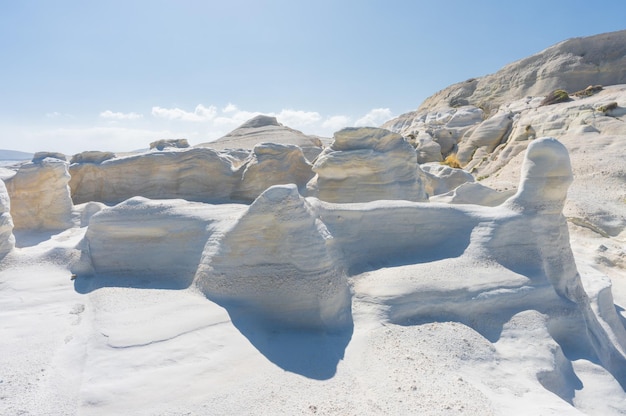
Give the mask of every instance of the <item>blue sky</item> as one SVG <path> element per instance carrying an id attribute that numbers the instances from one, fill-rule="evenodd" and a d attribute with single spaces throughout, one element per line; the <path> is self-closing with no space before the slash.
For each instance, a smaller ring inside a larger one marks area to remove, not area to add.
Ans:
<path id="1" fill-rule="evenodd" d="M 218 138 L 258 113 L 276 115 L 281 123 L 308 133 L 330 136 L 342 126 L 377 125 L 399 114 L 416 109 L 425 98 L 452 83 L 494 72 L 503 66 L 568 38 L 626 29 L 626 1 L 620 0 L 599 2 L 554 0 L 511 2 L 494 1 L 342 0 L 211 1 L 161 0 L 54 1 L 0 0 L 0 148 L 28 151 L 50 150 L 71 154 L 86 150 L 124 151 L 148 147 L 148 142 L 162 138 L 188 138 L 192 145 Z"/>

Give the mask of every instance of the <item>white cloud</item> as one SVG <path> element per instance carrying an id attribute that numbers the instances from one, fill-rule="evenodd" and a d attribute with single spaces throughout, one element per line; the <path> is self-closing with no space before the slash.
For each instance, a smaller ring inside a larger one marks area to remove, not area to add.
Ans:
<path id="1" fill-rule="evenodd" d="M 235 105 L 231 103 L 230 102 L 227 106 L 222 109 L 222 112 L 225 113 L 235 112 L 238 111 L 238 107 Z"/>
<path id="2" fill-rule="evenodd" d="M 321 125 L 321 127 L 329 131 L 334 132 L 338 131 L 345 127 L 349 126 L 351 121 L 349 117 L 341 115 L 332 116 L 327 118 Z"/>
<path id="3" fill-rule="evenodd" d="M 134 120 L 142 118 L 144 115 L 132 112 L 130 113 L 114 112 L 110 110 L 107 110 L 100 113 L 99 116 L 102 118 L 112 120 Z"/>
<path id="4" fill-rule="evenodd" d="M 198 104 L 192 113 L 178 108 L 174 108 L 170 109 L 156 106 L 152 108 L 152 115 L 156 117 L 171 120 L 191 121 L 198 122 L 213 120 L 217 114 L 217 108 L 213 106 L 206 107 L 201 104 Z"/>
<path id="5" fill-rule="evenodd" d="M 297 110 L 288 109 L 284 109 L 279 113 L 270 113 L 271 116 L 275 116 L 280 123 L 292 127 L 297 128 L 301 128 L 312 125 L 318 122 L 322 119 L 321 115 L 317 112 L 313 112 Z"/>
<path id="6" fill-rule="evenodd" d="M 371 126 L 376 127 L 393 118 L 392 111 L 388 108 L 377 108 L 370 111 L 364 116 L 356 121 L 354 125 L 358 127 L 367 126 Z"/>

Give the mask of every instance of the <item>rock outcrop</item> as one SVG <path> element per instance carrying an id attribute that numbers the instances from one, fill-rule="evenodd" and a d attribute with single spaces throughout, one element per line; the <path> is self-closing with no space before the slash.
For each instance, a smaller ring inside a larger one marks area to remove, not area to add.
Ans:
<path id="1" fill-rule="evenodd" d="M 199 148 L 180 150 L 168 150 L 160 152 L 152 152 L 105 160 L 98 164 L 90 163 L 80 163 L 72 164 L 69 169 L 71 175 L 70 186 L 74 203 L 78 204 L 93 201 L 114 204 L 136 196 L 141 196 L 154 199 L 171 199 L 182 198 L 190 201 L 218 203 L 230 201 L 230 197 L 239 180 L 229 157 L 212 149 Z"/>
<path id="2" fill-rule="evenodd" d="M 16 229 L 64 229 L 72 226 L 71 218 L 73 205 L 68 184 L 70 179 L 67 162 L 54 158 L 44 158 L 36 163 L 32 162 L 21 165 L 17 173 L 6 181 L 6 186 L 10 199 L 12 219 Z"/>
<path id="3" fill-rule="evenodd" d="M 273 117 L 263 115 L 259 115 L 249 120 L 237 128 L 226 135 L 214 141 L 200 144 L 193 147 L 207 147 L 218 150 L 235 149 L 245 149 L 252 150 L 257 144 L 270 142 L 272 143 L 288 145 L 296 145 L 301 148 L 307 160 L 313 161 L 322 150 L 329 140 L 315 136 L 306 135 L 299 131 L 282 125 Z"/>
<path id="4" fill-rule="evenodd" d="M 417 112 L 427 112 L 465 105 L 470 105 L 491 109 L 496 108 L 503 104 L 528 96 L 545 96 L 557 89 L 562 89 L 572 94 L 591 85 L 614 85 L 626 83 L 626 30 L 587 37 L 574 38 L 561 42 L 538 53 L 505 66 L 499 71 L 493 74 L 452 85 L 428 98 L 420 106 Z M 399 116 L 399 119 L 411 118 L 407 115 Z"/>
<path id="5" fill-rule="evenodd" d="M 0 259 L 13 249 L 15 244 L 15 239 L 12 232 L 13 230 L 13 223 L 10 211 L 10 199 L 4 182 L 0 179 Z"/>
<path id="6" fill-rule="evenodd" d="M 364 202 L 385 199 L 401 199 L 413 201 L 422 201 L 426 200 L 420 169 L 416 162 L 417 156 L 414 148 L 401 136 L 384 129 L 372 128 L 346 128 L 334 134 L 334 143 L 320 154 L 313 166 L 316 176 L 307 184 L 308 194 L 329 202 Z"/>
<path id="7" fill-rule="evenodd" d="M 293 145 L 287 145 L 272 143 L 262 143 L 255 146 L 250 156 L 245 160 L 241 169 L 241 179 L 232 195 L 232 200 L 250 203 L 269 187 L 281 184 L 296 184 L 300 193 L 304 193 L 307 182 L 314 176 L 311 165 L 305 158 L 300 147 Z"/>
<path id="8" fill-rule="evenodd" d="M 208 297 L 222 303 L 234 303 L 251 315 L 259 317 L 275 326 L 288 328 L 338 330 L 345 329 L 351 325 L 350 296 L 346 277 L 327 244 L 327 240 L 333 239 L 323 223 L 313 214 L 311 204 L 299 194 L 296 186 L 292 184 L 269 188 L 253 203 L 239 221 L 224 237 L 217 247 L 207 245 L 197 277 L 200 287 Z"/>

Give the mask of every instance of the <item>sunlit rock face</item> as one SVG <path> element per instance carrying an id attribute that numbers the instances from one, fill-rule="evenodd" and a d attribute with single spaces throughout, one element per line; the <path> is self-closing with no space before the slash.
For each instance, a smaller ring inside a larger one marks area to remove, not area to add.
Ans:
<path id="1" fill-rule="evenodd" d="M 37 162 L 27 163 L 21 166 L 15 175 L 5 181 L 11 203 L 11 215 L 16 229 L 63 229 L 72 226 L 71 215 L 73 206 L 68 184 L 70 179 L 67 162 L 54 158 L 45 158 Z"/>
<path id="2" fill-rule="evenodd" d="M 14 248 L 15 240 L 12 233 L 13 229 L 13 223 L 10 211 L 10 199 L 4 182 L 0 180 L 0 258 L 1 258 Z"/>
<path id="3" fill-rule="evenodd" d="M 327 239 L 332 238 L 321 221 L 314 216 L 310 204 L 299 194 L 296 186 L 292 184 L 272 187 L 259 196 L 237 223 L 217 245 L 207 244 L 197 276 L 201 288 L 208 297 L 222 303 L 233 303 L 277 327 L 337 330 L 351 326 L 350 297 L 346 276 L 327 247 Z"/>
<path id="4" fill-rule="evenodd" d="M 466 183 L 470 183 L 475 181 L 474 176 L 468 172 L 461 169 L 453 168 L 449 166 L 437 163 L 429 163 L 421 166 L 421 168 L 424 173 L 424 183 L 426 192 L 429 196 L 433 196 L 447 193 Z"/>
<path id="5" fill-rule="evenodd" d="M 273 143 L 287 145 L 296 145 L 300 147 L 308 161 L 312 162 L 322 150 L 327 139 L 309 135 L 283 125 L 274 117 L 263 115 L 259 115 L 247 121 L 237 128 L 226 135 L 214 141 L 200 144 L 194 147 L 206 147 L 221 150 L 243 149 L 252 150 L 257 144 L 270 142 Z"/>
<path id="6" fill-rule="evenodd" d="M 314 175 L 311 164 L 305 158 L 300 147 L 293 145 L 287 145 L 272 143 L 262 143 L 255 146 L 250 156 L 245 160 L 241 170 L 241 179 L 232 195 L 232 199 L 236 201 L 251 202 L 255 199 L 265 190 L 274 185 L 294 183 L 303 194 L 307 183 Z"/>
<path id="7" fill-rule="evenodd" d="M 76 204 L 92 201 L 114 204 L 136 196 L 157 199 L 169 199 L 182 198 L 190 201 L 209 202 L 228 202 L 233 191 L 239 180 L 229 157 L 211 149 L 198 148 L 194 149 L 157 151 L 125 157 L 105 160 L 100 163 L 75 163 L 70 166 L 71 179 L 70 184 L 73 199 Z"/>
<path id="8" fill-rule="evenodd" d="M 335 133 L 333 144 L 319 155 L 313 167 L 316 175 L 307 186 L 309 195 L 316 196 L 325 201 L 332 202 L 364 202 L 385 199 L 420 201 L 426 200 L 423 183 L 415 149 L 400 135 L 383 129 L 373 128 L 348 128 Z"/>
<path id="9" fill-rule="evenodd" d="M 198 266 L 204 245 L 208 239 L 221 235 L 221 227 L 232 218 L 237 218 L 244 206 L 227 204 L 213 205 L 174 199 L 168 200 L 152 200 L 136 196 L 113 207 L 101 209 L 89 219 L 89 226 L 82 245 L 84 253 L 82 261 L 73 266 L 73 271 L 80 274 L 106 274 L 126 277 L 131 280 L 148 276 L 169 281 L 172 285 L 184 287 L 189 285 Z"/>

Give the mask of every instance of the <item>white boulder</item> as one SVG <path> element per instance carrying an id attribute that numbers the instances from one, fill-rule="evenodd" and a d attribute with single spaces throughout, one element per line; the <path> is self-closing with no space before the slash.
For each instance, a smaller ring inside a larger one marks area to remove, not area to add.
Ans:
<path id="1" fill-rule="evenodd" d="M 73 200 L 77 204 L 93 201 L 114 204 L 135 196 L 141 196 L 154 199 L 174 199 L 179 198 L 200 202 L 228 202 L 233 191 L 239 180 L 228 157 L 214 150 L 205 148 L 191 148 L 179 150 L 167 150 L 160 152 L 150 152 L 124 157 L 105 160 L 100 163 L 75 163 L 70 166 L 71 179 L 70 184 Z"/>
<path id="2" fill-rule="evenodd" d="M 72 226 L 71 218 L 73 205 L 68 184 L 70 179 L 67 162 L 54 158 L 45 158 L 36 163 L 32 162 L 21 165 L 16 174 L 5 181 L 11 203 L 11 214 L 16 229 L 64 229 Z"/>
<path id="3" fill-rule="evenodd" d="M 278 327 L 335 331 L 349 328 L 352 324 L 350 293 L 346 277 L 328 247 L 328 240 L 333 239 L 322 221 L 312 215 L 312 208 L 309 202 L 300 196 L 294 184 L 271 187 L 258 197 L 237 223 L 224 237 L 218 246 L 207 244 L 197 276 L 199 286 L 208 297 L 222 304 L 233 304 L 274 327 Z"/>
<path id="4" fill-rule="evenodd" d="M 231 197 L 236 201 L 252 202 L 265 190 L 274 185 L 294 183 L 303 194 L 307 183 L 314 175 L 311 164 L 306 159 L 298 146 L 272 143 L 262 143 L 255 146 L 251 155 L 247 158 L 242 167 L 242 177 Z"/>
<path id="5" fill-rule="evenodd" d="M 383 129 L 373 128 L 348 128 L 335 133 L 333 144 L 321 153 L 312 168 L 316 175 L 307 186 L 309 194 L 330 202 L 363 202 L 384 199 L 401 199 L 413 201 L 422 201 L 426 198 L 421 178 L 421 170 L 417 164 L 416 150 L 400 135 Z"/>

